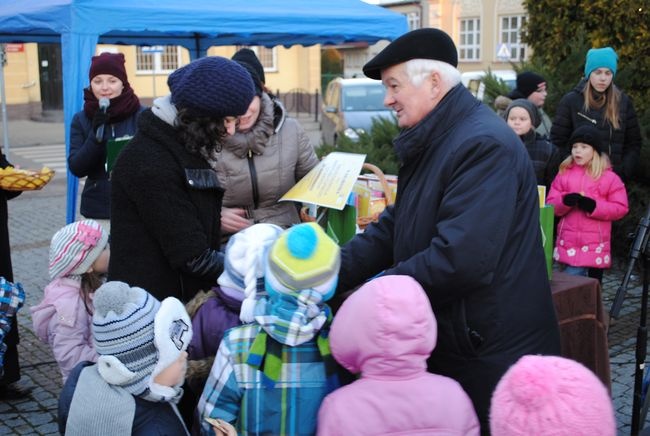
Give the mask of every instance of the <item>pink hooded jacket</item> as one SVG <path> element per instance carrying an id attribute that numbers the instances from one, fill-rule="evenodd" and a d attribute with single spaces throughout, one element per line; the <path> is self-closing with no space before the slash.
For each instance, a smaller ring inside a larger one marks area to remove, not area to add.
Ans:
<path id="1" fill-rule="evenodd" d="M 43 300 L 37 305 L 30 308 L 35 332 L 41 341 L 49 344 L 62 373 L 64 384 L 71 370 L 80 362 L 85 360 L 95 362 L 97 358 L 97 354 L 94 348 L 91 329 L 92 317 L 87 312 L 80 295 L 80 281 L 66 277 L 55 279 L 45 287 Z"/>
<path id="2" fill-rule="evenodd" d="M 553 256 L 555 260 L 568 265 L 579 267 L 611 268 L 611 222 L 618 220 L 625 216 L 628 211 L 628 201 L 625 186 L 619 177 L 610 169 L 605 170 L 600 178 L 595 180 L 587 173 L 584 167 L 572 164 L 563 172 L 558 174 L 552 184 L 545 203 L 554 205 L 554 212 L 556 216 L 562 217 L 557 227 L 557 236 Z M 579 193 L 596 201 L 596 207 L 592 213 L 588 213 L 578 208 L 564 205 L 563 198 L 568 193 Z"/>
<path id="3" fill-rule="evenodd" d="M 426 372 L 426 361 L 435 346 L 437 337 L 437 324 L 425 292 L 415 280 L 407 276 L 382 276 L 365 284 L 346 300 L 334 318 L 330 333 L 330 345 L 333 356 L 340 364 L 353 373 L 361 373 L 361 377 L 351 384 L 340 388 L 326 397 L 321 406 L 318 418 L 318 434 L 323 436 L 334 435 L 379 435 L 394 434 L 425 435 L 478 435 L 480 430 L 476 414 L 470 399 L 457 382 L 450 378 Z"/>

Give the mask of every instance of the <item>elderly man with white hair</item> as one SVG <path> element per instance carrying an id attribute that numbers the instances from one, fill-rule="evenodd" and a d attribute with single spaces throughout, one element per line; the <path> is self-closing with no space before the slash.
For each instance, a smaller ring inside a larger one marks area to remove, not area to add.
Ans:
<path id="1" fill-rule="evenodd" d="M 370 78 L 381 79 L 386 89 L 384 104 L 395 111 L 401 131 L 392 143 L 401 162 L 396 204 L 385 210 L 378 220 L 344 246 L 338 291 L 345 293 L 377 274 L 408 275 L 416 279 L 427 293 L 439 323 L 438 345 L 428 361 L 429 371 L 457 379 L 472 399 L 484 434 L 489 434 L 488 417 L 490 398 L 497 383 L 508 367 L 525 354 L 560 354 L 559 332 L 546 270 L 539 223 L 539 209 L 535 175 L 528 154 L 513 131 L 489 108 L 478 101 L 460 84 L 456 48 L 450 37 L 440 30 L 428 28 L 409 32 L 391 43 L 364 66 L 363 71 Z"/>

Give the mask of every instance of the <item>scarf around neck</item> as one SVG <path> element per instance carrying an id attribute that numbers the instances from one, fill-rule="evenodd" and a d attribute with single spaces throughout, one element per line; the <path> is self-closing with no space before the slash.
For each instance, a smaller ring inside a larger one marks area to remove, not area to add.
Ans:
<path id="1" fill-rule="evenodd" d="M 255 320 L 262 328 L 255 338 L 249 352 L 246 362 L 263 373 L 263 382 L 266 387 L 273 387 L 280 377 L 282 366 L 282 351 L 283 345 L 296 346 L 304 343 L 316 337 L 316 343 L 325 367 L 327 385 L 331 391 L 339 385 L 336 362 L 331 354 L 329 343 L 329 329 L 332 319 L 331 308 L 322 302 L 322 295 L 311 288 L 291 295 L 285 294 L 278 294 L 260 299 L 255 309 L 256 315 Z"/>
<path id="2" fill-rule="evenodd" d="M 140 102 L 130 85 L 125 85 L 121 94 L 114 98 L 110 99 L 110 104 L 107 110 L 109 117 L 109 122 L 113 123 L 122 121 L 128 118 L 140 109 Z M 84 112 L 89 119 L 93 118 L 95 114 L 99 109 L 99 101 L 94 95 L 89 87 L 83 89 L 84 99 Z"/>
<path id="3" fill-rule="evenodd" d="M 255 123 L 251 129 L 245 132 L 238 131 L 233 135 L 226 138 L 223 143 L 223 148 L 231 152 L 240 158 L 245 158 L 250 151 L 258 155 L 263 154 L 268 141 L 274 132 L 274 106 L 273 102 L 267 94 L 263 93 L 261 97 L 261 104 L 260 113 Z"/>

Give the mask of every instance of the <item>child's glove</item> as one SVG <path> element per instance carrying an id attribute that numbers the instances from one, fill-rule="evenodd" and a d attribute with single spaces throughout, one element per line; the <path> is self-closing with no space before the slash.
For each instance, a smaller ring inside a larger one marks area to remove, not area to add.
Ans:
<path id="1" fill-rule="evenodd" d="M 578 202 L 578 207 L 582 210 L 588 213 L 592 213 L 595 209 L 596 205 L 596 201 L 589 197 L 583 196 L 582 195 Z"/>
<path id="2" fill-rule="evenodd" d="M 565 195 L 564 194 L 563 201 L 564 205 L 571 207 L 578 205 L 579 200 L 584 197 L 578 193 L 570 193 Z"/>

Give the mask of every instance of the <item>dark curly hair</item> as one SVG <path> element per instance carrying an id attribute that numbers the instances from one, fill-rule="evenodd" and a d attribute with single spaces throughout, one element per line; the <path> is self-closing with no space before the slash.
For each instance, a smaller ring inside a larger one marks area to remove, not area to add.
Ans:
<path id="1" fill-rule="evenodd" d="M 179 138 L 185 146 L 186 150 L 190 153 L 202 156 L 210 156 L 216 152 L 220 152 L 223 138 L 227 135 L 224 118 L 218 117 L 197 116 L 196 113 L 188 108 L 179 108 L 175 125 L 179 133 Z"/>

